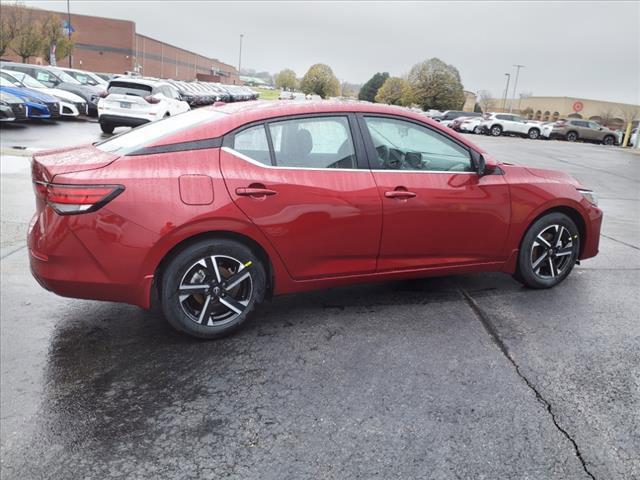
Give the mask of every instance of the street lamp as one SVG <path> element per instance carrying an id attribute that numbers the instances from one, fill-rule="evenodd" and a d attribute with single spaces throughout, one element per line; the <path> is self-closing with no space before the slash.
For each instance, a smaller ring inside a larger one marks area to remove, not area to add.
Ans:
<path id="1" fill-rule="evenodd" d="M 512 102 L 510 102 L 509 111 L 510 114 L 512 111 L 513 104 L 515 101 L 516 92 L 519 75 L 519 72 L 521 68 L 525 67 L 524 65 L 516 64 L 512 66 L 516 67 L 516 76 L 515 78 L 513 91 Z"/>
<path id="2" fill-rule="evenodd" d="M 71 38 L 71 27 L 70 6 L 70 0 L 67 0 L 67 14 L 68 32 L 67 30 L 69 42 Z M 69 62 L 69 68 L 72 68 L 72 54 L 70 51 L 68 60 Z"/>
<path id="3" fill-rule="evenodd" d="M 238 72 L 239 77 L 240 75 L 241 68 L 242 52 L 242 46 L 243 34 L 240 34 L 239 53 Z"/>
<path id="4" fill-rule="evenodd" d="M 507 76 L 507 81 L 504 93 L 502 105 L 502 110 L 506 110 L 506 105 L 508 93 L 508 91 L 511 73 L 505 73 L 506 78 Z"/>

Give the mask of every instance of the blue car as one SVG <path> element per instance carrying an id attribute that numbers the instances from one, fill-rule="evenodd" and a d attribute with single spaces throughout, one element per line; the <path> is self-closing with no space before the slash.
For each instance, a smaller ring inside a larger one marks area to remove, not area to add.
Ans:
<path id="1" fill-rule="evenodd" d="M 45 94 L 36 90 L 16 87 L 6 80 L 0 77 L 0 91 L 9 93 L 18 97 L 24 101 L 27 108 L 27 115 L 29 119 L 37 119 L 60 118 L 60 100 L 55 97 Z"/>

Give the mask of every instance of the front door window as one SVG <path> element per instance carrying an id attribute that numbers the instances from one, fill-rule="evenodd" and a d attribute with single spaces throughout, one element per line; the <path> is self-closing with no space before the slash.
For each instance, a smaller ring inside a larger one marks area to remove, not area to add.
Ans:
<path id="1" fill-rule="evenodd" d="M 470 157 L 468 150 L 442 134 L 433 130 L 410 122 L 397 119 L 382 117 L 365 117 L 366 124 L 376 151 L 376 157 L 373 161 L 372 169 L 467 172 L 472 171 Z"/>

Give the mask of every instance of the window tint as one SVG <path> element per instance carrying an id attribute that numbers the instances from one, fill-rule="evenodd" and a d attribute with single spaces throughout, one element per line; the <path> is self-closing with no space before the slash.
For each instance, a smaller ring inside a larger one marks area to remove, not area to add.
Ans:
<path id="1" fill-rule="evenodd" d="M 262 125 L 258 125 L 242 131 L 234 135 L 233 146 L 234 150 L 254 160 L 266 165 L 271 165 L 271 161 L 267 138 L 264 126 Z"/>
<path id="2" fill-rule="evenodd" d="M 593 129 L 599 130 L 601 127 L 601 125 L 595 122 L 589 122 L 589 127 Z"/>
<path id="3" fill-rule="evenodd" d="M 411 122 L 395 119 L 375 117 L 365 117 L 366 124 L 371 135 L 372 140 L 377 153 L 377 165 L 372 165 L 373 168 L 397 170 L 454 171 L 471 171 L 470 155 L 466 149 L 444 135 Z"/>
<path id="4" fill-rule="evenodd" d="M 508 115 L 496 115 L 496 118 L 502 120 L 510 120 L 510 116 Z"/>
<path id="5" fill-rule="evenodd" d="M 312 118 L 296 119 L 270 123 L 269 127 L 275 154 L 276 165 L 290 167 L 315 168 L 357 168 L 356 159 L 347 117 L 318 117 Z"/>

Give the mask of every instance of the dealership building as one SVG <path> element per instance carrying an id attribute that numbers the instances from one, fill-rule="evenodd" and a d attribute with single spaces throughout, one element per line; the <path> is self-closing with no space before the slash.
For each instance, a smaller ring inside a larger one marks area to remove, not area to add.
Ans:
<path id="1" fill-rule="evenodd" d="M 192 80 L 197 79 L 232 84 L 241 84 L 237 69 L 231 65 L 138 33 L 134 22 L 130 21 L 83 15 L 71 14 L 70 19 L 75 45 L 72 57 L 72 67 L 96 72 L 123 73 L 127 71 L 137 71 L 146 76 L 182 80 Z M 36 19 L 52 13 L 58 15 L 63 21 L 67 22 L 67 14 L 37 9 L 31 9 Z M 31 57 L 29 63 L 45 63 L 41 57 Z M 69 66 L 69 59 L 56 59 L 59 65 Z M 16 56 L 4 55 L 7 60 L 20 61 Z M 3 9 L 14 8 L 9 5 L 3 5 Z"/>

